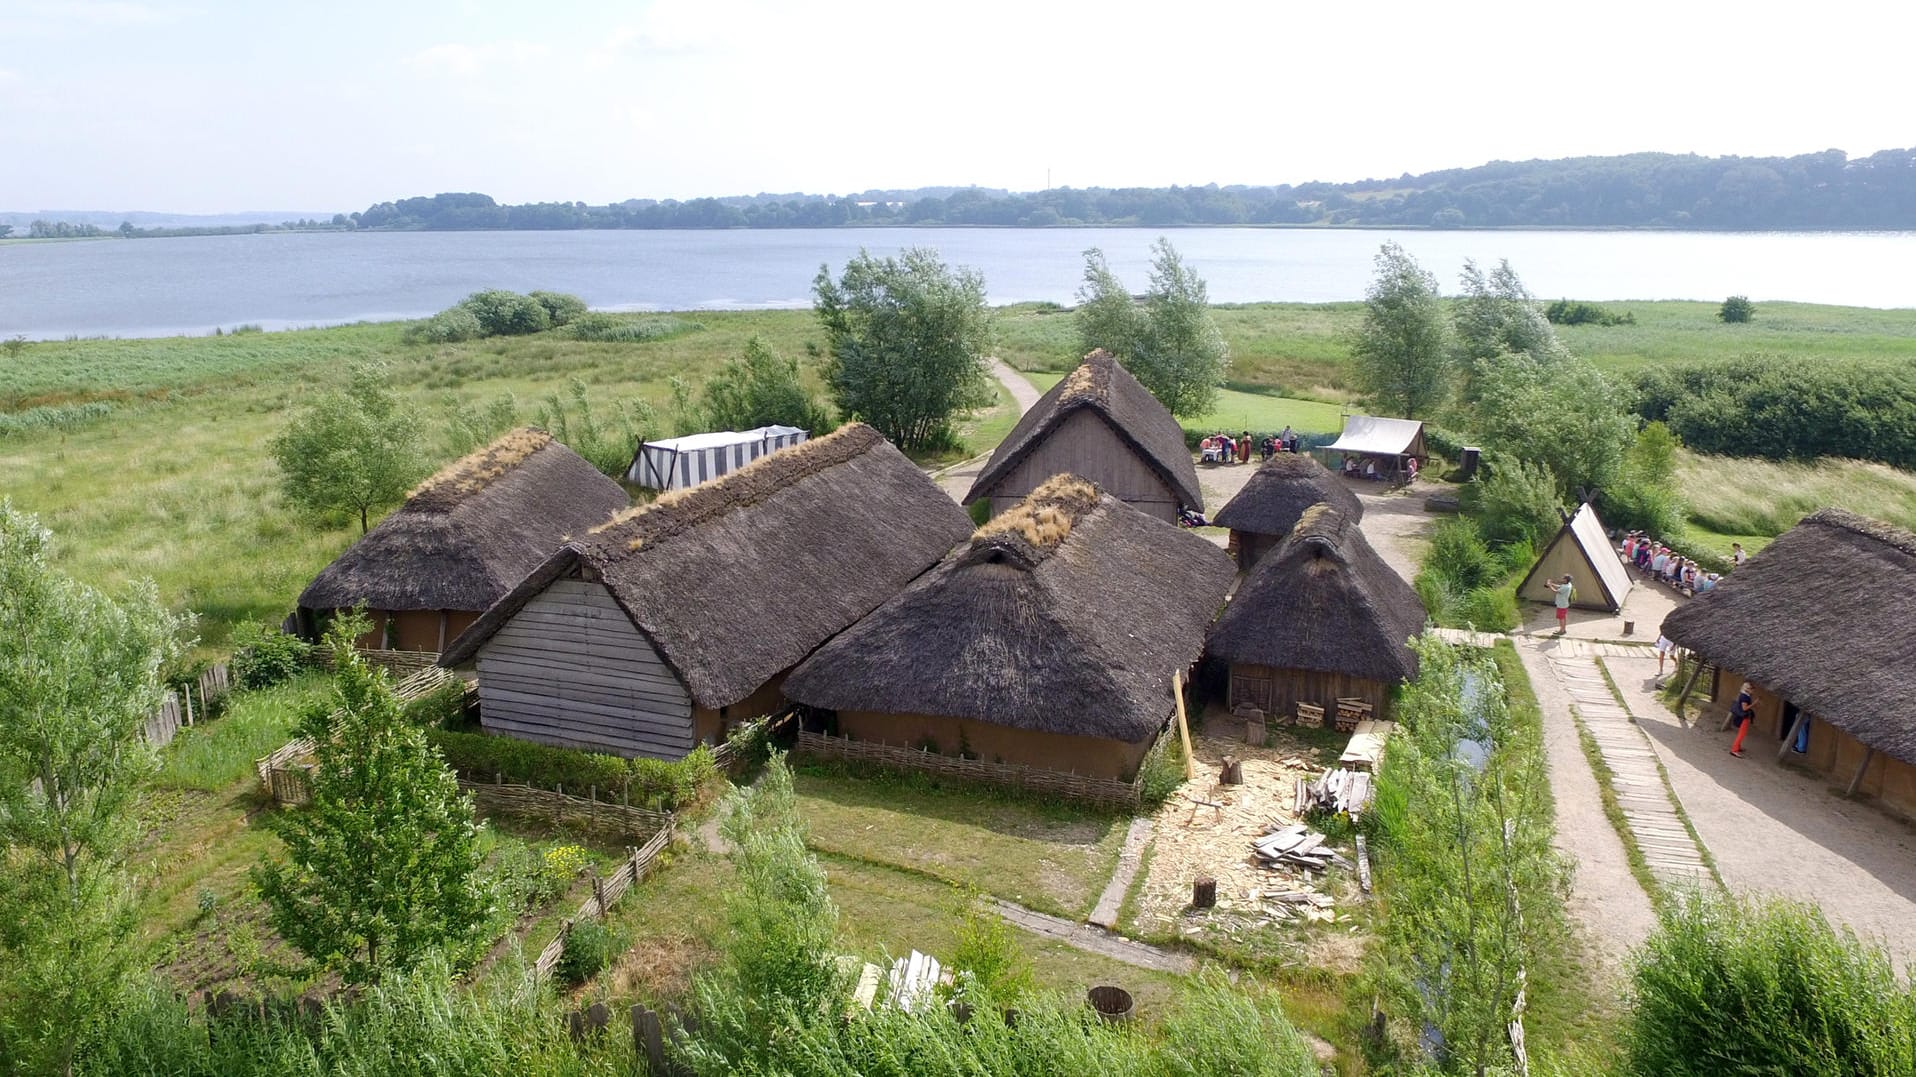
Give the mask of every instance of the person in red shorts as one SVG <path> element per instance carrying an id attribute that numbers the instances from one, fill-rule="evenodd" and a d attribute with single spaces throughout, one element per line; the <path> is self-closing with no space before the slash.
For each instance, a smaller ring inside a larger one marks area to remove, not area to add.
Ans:
<path id="1" fill-rule="evenodd" d="M 1557 635 L 1567 634 L 1567 617 L 1574 590 L 1572 577 L 1567 573 L 1562 579 L 1550 578 L 1547 583 L 1555 593 L 1555 614 L 1558 626 Z"/>
<path id="2" fill-rule="evenodd" d="M 1737 734 L 1730 749 L 1731 755 L 1740 757 L 1745 754 L 1742 748 L 1743 740 L 1753 723 L 1754 711 L 1753 690 L 1750 682 L 1744 681 L 1738 695 L 1731 709 L 1732 722 L 1737 726 Z"/>

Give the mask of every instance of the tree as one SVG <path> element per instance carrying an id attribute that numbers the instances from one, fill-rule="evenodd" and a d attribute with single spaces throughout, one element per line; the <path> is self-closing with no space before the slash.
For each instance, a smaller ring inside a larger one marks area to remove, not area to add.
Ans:
<path id="1" fill-rule="evenodd" d="M 1462 275 L 1462 292 L 1454 312 L 1453 357 L 1462 376 L 1461 397 L 1469 404 L 1478 400 L 1478 382 L 1484 371 L 1510 355 L 1526 356 L 1540 363 L 1556 362 L 1569 354 L 1559 341 L 1550 322 L 1508 262 L 1502 259 L 1487 277 L 1473 260 L 1467 260 Z"/>
<path id="2" fill-rule="evenodd" d="M 384 370 L 373 366 L 356 367 L 346 390 L 323 396 L 273 440 L 270 448 L 282 474 L 282 490 L 288 502 L 323 515 L 357 512 L 363 533 L 368 529 L 370 510 L 397 501 L 424 472 L 417 416 L 396 399 Z"/>
<path id="3" fill-rule="evenodd" d="M 1748 323 L 1754 318 L 1755 305 L 1745 296 L 1735 295 L 1727 298 L 1720 307 L 1717 316 L 1722 322 L 1735 324 Z"/>
<path id="4" fill-rule="evenodd" d="M 5 224 L 0 224 L 0 238 L 4 238 L 10 235 L 14 226 Z"/>
<path id="5" fill-rule="evenodd" d="M 1077 322 L 1083 352 L 1101 348 L 1111 352 L 1172 413 L 1183 418 L 1202 414 L 1211 408 L 1229 362 L 1228 346 L 1210 316 L 1206 283 L 1185 265 L 1180 256 L 1165 238 L 1155 243 L 1150 288 L 1141 306 L 1133 300 L 1097 248 L 1087 249 L 1084 277 L 1078 294 Z"/>
<path id="6" fill-rule="evenodd" d="M 1375 257 L 1376 276 L 1366 294 L 1364 319 L 1351 341 L 1357 382 L 1381 408 L 1411 418 L 1434 411 L 1450 393 L 1453 368 L 1448 351 L 1448 335 L 1435 279 L 1395 242 L 1386 242 Z"/>
<path id="7" fill-rule="evenodd" d="M 0 1058 L 15 1058 L 26 1071 L 66 1070 L 80 1037 L 107 1015 L 132 963 L 131 908 L 120 868 L 132 831 L 132 809 L 154 760 L 142 729 L 162 699 L 161 667 L 176 654 L 186 619 L 167 612 L 150 581 L 137 584 L 119 601 L 52 570 L 49 533 L 33 518 L 0 501 L 0 908 L 0 999 Z"/>
<path id="8" fill-rule="evenodd" d="M 827 379 L 841 415 L 868 422 L 903 449 L 926 449 L 951 442 L 950 419 L 961 410 L 986 406 L 993 398 L 982 358 L 992 339 L 983 279 L 974 269 L 949 269 L 932 250 L 912 247 L 897 258 L 876 259 L 861 249 L 836 283 L 823 264 L 814 282 L 815 311 L 830 338 Z"/>
<path id="9" fill-rule="evenodd" d="M 743 356 L 728 360 L 705 385 L 701 410 L 707 427 L 716 430 L 747 430 L 769 425 L 795 426 L 819 434 L 831 425 L 829 414 L 804 386 L 797 361 L 782 357 L 755 335 L 747 341 Z"/>
<path id="10" fill-rule="evenodd" d="M 1146 334 L 1146 318 L 1144 312 L 1109 267 L 1101 249 L 1091 248 L 1083 252 L 1086 261 L 1082 283 L 1076 295 L 1078 305 L 1075 313 L 1080 355 L 1101 349 L 1127 359 L 1136 354 Z"/>
<path id="11" fill-rule="evenodd" d="M 1633 418 L 1626 413 L 1616 388 L 1588 361 L 1572 356 L 1548 365 L 1524 355 L 1507 355 L 1501 364 L 1486 369 L 1479 377 L 1480 398 L 1474 412 L 1477 432 L 1485 448 L 1509 458 L 1546 465 L 1562 486 L 1565 501 L 1609 487 L 1618 477 L 1623 457 L 1635 434 Z"/>
<path id="12" fill-rule="evenodd" d="M 253 872 L 277 933 L 314 961 L 340 970 L 350 983 L 377 979 L 383 970 L 411 968 L 429 955 L 471 941 L 489 911 L 490 897 L 477 876 L 483 860 L 470 796 L 460 794 L 456 779 L 419 727 L 404 718 L 385 672 L 369 667 L 352 642 L 367 627 L 363 616 L 337 619 L 327 634 L 336 670 L 331 700 L 303 715 L 299 731 L 317 744 L 315 767 L 308 774 L 311 802 L 300 811 L 276 815 L 270 823 L 286 847 L 286 862 L 263 861 Z"/>

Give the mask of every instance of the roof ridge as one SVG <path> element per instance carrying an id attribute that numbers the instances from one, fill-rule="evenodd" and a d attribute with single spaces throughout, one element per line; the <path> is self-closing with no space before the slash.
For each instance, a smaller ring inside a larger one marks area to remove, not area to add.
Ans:
<path id="1" fill-rule="evenodd" d="M 1890 523 L 1830 505 L 1806 517 L 1805 522 L 1812 522 L 1845 530 L 1889 546 L 1905 554 L 1916 557 L 1916 533 Z"/>
<path id="2" fill-rule="evenodd" d="M 506 432 L 482 447 L 443 466 L 409 491 L 404 507 L 419 512 L 447 513 L 517 468 L 539 451 L 554 443 L 551 433 L 535 426 L 523 426 Z"/>
<path id="3" fill-rule="evenodd" d="M 994 516 L 974 531 L 969 541 L 971 550 L 1012 550 L 1029 568 L 1043 561 L 1067 541 L 1079 523 L 1094 513 L 1108 496 L 1090 482 L 1066 472 L 1050 477 L 1017 504 Z"/>
<path id="4" fill-rule="evenodd" d="M 715 518 L 758 503 L 803 480 L 857 458 L 885 441 L 875 429 L 861 422 L 849 422 L 829 434 L 756 458 L 740 469 L 685 490 L 669 492 L 614 516 L 589 531 L 603 553 L 622 545 L 625 551 L 636 551 Z"/>

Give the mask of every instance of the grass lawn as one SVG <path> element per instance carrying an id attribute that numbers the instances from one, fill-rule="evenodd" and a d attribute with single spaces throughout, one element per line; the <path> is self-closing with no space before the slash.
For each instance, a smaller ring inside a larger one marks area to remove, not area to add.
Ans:
<path id="1" fill-rule="evenodd" d="M 910 871 L 950 884 L 970 886 L 1039 910 L 1076 918 L 1088 913 L 1113 872 L 1128 820 L 1118 816 L 981 792 L 975 788 L 942 788 L 927 782 L 893 776 L 855 777 L 835 768 L 805 767 L 795 774 L 795 785 L 814 848 L 844 860 L 853 859 Z"/>
<path id="2" fill-rule="evenodd" d="M 1907 528 L 1916 528 L 1916 474 L 1877 463 L 1834 459 L 1790 463 L 1703 455 L 1680 450 L 1677 459 L 1677 486 L 1687 505 L 1691 528 L 1706 539 L 1707 544 L 1728 556 L 1730 541 L 1740 541 L 1752 553 L 1813 511 L 1828 506 L 1841 507 Z"/>
<path id="3" fill-rule="evenodd" d="M 270 689 L 233 693 L 217 719 L 181 731 L 162 754 L 162 765 L 154 780 L 156 787 L 218 792 L 255 777 L 254 763 L 289 741 L 303 706 L 322 697 L 330 688 L 330 678 L 316 671 Z"/>
<path id="4" fill-rule="evenodd" d="M 1288 425 L 1303 433 L 1333 433 L 1342 429 L 1342 409 L 1337 405 L 1316 401 L 1253 393 L 1232 389 L 1221 389 L 1216 407 L 1204 415 L 1180 421 L 1188 429 L 1208 432 L 1227 431 L 1234 437 L 1245 428 L 1257 433 L 1275 433 Z M 1063 377 L 1063 373 L 1052 371 L 1031 371 L 1024 374 L 1041 391 L 1048 390 Z"/>

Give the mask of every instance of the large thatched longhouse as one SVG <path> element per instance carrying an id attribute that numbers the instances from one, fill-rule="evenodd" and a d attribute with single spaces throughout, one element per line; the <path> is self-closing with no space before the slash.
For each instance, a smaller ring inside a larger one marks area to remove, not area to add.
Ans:
<path id="1" fill-rule="evenodd" d="M 1319 504 L 1327 504 L 1352 521 L 1362 518 L 1362 502 L 1341 479 L 1307 454 L 1279 453 L 1261 465 L 1235 497 L 1211 518 L 1213 525 L 1230 529 L 1230 546 L 1241 569 L 1247 571 L 1288 536 L 1307 509 Z"/>
<path id="2" fill-rule="evenodd" d="M 1106 351 L 1092 351 L 1078 368 L 1055 385 L 1024 415 L 994 453 L 964 499 L 966 506 L 988 497 L 993 515 L 1016 505 L 1054 475 L 1072 474 L 1097 484 L 1104 491 L 1159 519 L 1175 523 L 1181 509 L 1202 510 L 1203 504 L 1195 466 L 1178 423 L 1163 405 Z"/>
<path id="3" fill-rule="evenodd" d="M 1416 675 L 1417 660 L 1407 641 L 1423 631 L 1426 613 L 1415 591 L 1373 551 L 1353 519 L 1325 504 L 1307 509 L 1292 532 L 1276 550 L 1260 560 L 1211 629 L 1207 652 L 1212 660 L 1228 666 L 1230 707 L 1249 705 L 1272 715 L 1291 714 L 1301 701 L 1335 711 L 1339 698 L 1358 698 L 1370 704 L 1376 717 L 1386 716 L 1393 686 Z"/>
<path id="4" fill-rule="evenodd" d="M 837 733 L 858 740 L 905 746 L 935 745 L 940 753 L 1104 778 L 1128 779 L 1173 711 L 1172 676 L 1200 656 L 1204 633 L 1234 575 L 1229 559 L 1216 546 L 1124 504 L 1080 479 L 1060 475 L 977 531 L 923 578 L 828 644 L 791 673 L 784 690 L 796 702 L 836 712 Z"/>
<path id="5" fill-rule="evenodd" d="M 520 428 L 444 468 L 414 489 L 405 503 L 362 537 L 313 580 L 298 599 L 300 631 L 311 638 L 334 612 L 364 606 L 374 623 L 361 646 L 438 653 L 566 540 L 631 505 L 625 490 L 541 429 Z"/>
<path id="6" fill-rule="evenodd" d="M 1714 699 L 1726 709 L 1746 679 L 1755 688 L 1756 718 L 1746 747 L 1763 744 L 1907 817 L 1916 817 L 1916 622 L 1909 607 L 1916 596 L 1916 534 L 1842 510 L 1827 508 L 1806 518 L 1709 591 L 1678 607 L 1663 623 L 1662 634 L 1714 666 Z"/>
<path id="7" fill-rule="evenodd" d="M 971 529 L 965 514 L 931 480 L 869 426 L 851 424 L 828 436 L 765 456 L 732 473 L 630 510 L 568 544 L 535 569 L 447 650 L 441 664 L 477 668 L 482 726 L 487 730 L 551 744 L 670 759 L 724 735 L 728 723 L 762 715 L 778 707 L 781 676 L 820 645 L 905 587 Z"/>

